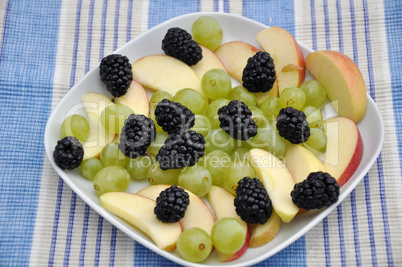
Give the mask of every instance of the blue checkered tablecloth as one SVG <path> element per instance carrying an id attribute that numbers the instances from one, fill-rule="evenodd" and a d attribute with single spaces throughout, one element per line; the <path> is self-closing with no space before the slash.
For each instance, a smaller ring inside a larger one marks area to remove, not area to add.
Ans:
<path id="1" fill-rule="evenodd" d="M 369 172 L 357 187 L 336 210 L 310 231 L 281 252 L 257 265 L 260 266 L 402 266 L 402 119 L 402 2 L 398 0 L 303 0 L 288 1 L 274 0 L 267 1 L 193 0 L 181 1 L 143 0 L 0 0 L 0 266 L 174 266 L 177 265 L 142 246 L 115 228 L 84 203 L 59 177 L 46 158 L 43 143 L 45 125 L 53 108 L 73 85 L 77 82 L 105 56 L 141 33 L 164 21 L 182 14 L 203 11 L 227 12 L 244 16 L 270 26 L 279 26 L 286 29 L 300 41 L 315 50 L 328 49 L 340 51 L 350 56 L 358 65 L 364 76 L 368 91 L 382 113 L 386 133 L 382 152 Z"/>

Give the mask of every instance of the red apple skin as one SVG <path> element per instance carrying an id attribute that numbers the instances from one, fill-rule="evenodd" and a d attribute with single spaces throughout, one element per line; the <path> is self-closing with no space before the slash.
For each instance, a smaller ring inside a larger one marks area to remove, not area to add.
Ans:
<path id="1" fill-rule="evenodd" d="M 220 262 L 230 262 L 235 260 L 241 257 L 247 250 L 249 246 L 250 240 L 250 231 L 248 226 L 247 228 L 246 237 L 245 241 L 243 245 L 238 251 L 233 254 L 227 254 L 219 253 L 218 256 Z"/>

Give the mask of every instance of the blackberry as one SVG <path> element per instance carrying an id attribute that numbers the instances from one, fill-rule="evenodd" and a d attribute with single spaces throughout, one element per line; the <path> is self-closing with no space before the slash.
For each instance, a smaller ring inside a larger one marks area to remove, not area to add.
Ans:
<path id="1" fill-rule="evenodd" d="M 62 139 L 57 141 L 53 155 L 56 165 L 62 169 L 65 170 L 65 169 L 70 170 L 77 168 L 81 163 L 83 159 L 84 153 L 83 147 L 79 140 L 71 136 L 67 136 Z"/>
<path id="2" fill-rule="evenodd" d="M 154 212 L 158 220 L 159 220 L 165 223 L 173 223 L 177 222 L 184 217 L 187 207 L 190 202 L 188 193 L 182 188 L 181 188 L 174 185 L 162 191 L 159 195 L 156 200 L 156 205 L 154 209 Z"/>
<path id="3" fill-rule="evenodd" d="M 195 116 L 193 112 L 186 107 L 179 103 L 174 102 L 167 99 L 165 99 L 157 104 L 155 111 L 155 118 L 159 126 L 165 131 L 169 134 L 176 132 L 180 132 L 189 129 L 194 126 L 195 122 Z"/>
<path id="4" fill-rule="evenodd" d="M 274 83 L 276 79 L 275 67 L 274 62 L 269 53 L 260 51 L 248 59 L 246 67 L 244 68 L 242 78 L 243 82 L 243 86 L 249 91 L 254 93 L 259 92 L 266 92 L 272 89 Z"/>
<path id="5" fill-rule="evenodd" d="M 242 220 L 248 223 L 253 223 L 264 224 L 270 217 L 273 211 L 272 204 L 268 194 L 266 190 L 261 181 L 257 178 L 245 177 L 239 181 L 236 191 L 236 197 L 234 201 L 234 204 L 236 208 L 236 213 L 240 216 Z"/>
<path id="6" fill-rule="evenodd" d="M 124 125 L 121 132 L 119 147 L 123 154 L 131 158 L 136 158 L 140 156 L 144 156 L 149 145 L 155 140 L 156 132 L 155 126 L 153 120 L 142 115 L 131 114 L 125 121 Z"/>
<path id="7" fill-rule="evenodd" d="M 124 56 L 117 54 L 112 54 L 105 57 L 101 60 L 100 67 L 100 75 L 101 79 L 106 85 L 106 89 L 111 93 L 113 97 L 119 97 L 125 95 L 133 79 L 131 65 L 128 58 Z"/>
<path id="8" fill-rule="evenodd" d="M 335 178 L 333 178 L 330 174 L 319 171 L 320 172 L 313 172 L 308 175 L 307 179 L 295 185 L 291 195 L 293 202 L 300 208 L 307 210 L 316 209 L 320 209 L 324 207 L 328 207 L 338 201 L 340 187 Z"/>
<path id="9" fill-rule="evenodd" d="M 220 127 L 234 139 L 243 140 L 247 140 L 253 137 L 257 134 L 258 127 L 255 123 L 252 117 L 252 113 L 248 107 L 242 102 L 238 100 L 232 100 L 228 105 L 221 107 L 218 111 L 218 116 L 220 123 Z"/>
<path id="10" fill-rule="evenodd" d="M 297 144 L 306 142 L 310 135 L 310 128 L 305 115 L 304 112 L 298 110 L 291 107 L 288 107 L 281 109 L 277 118 L 276 126 L 279 132 L 279 135 L 283 137 L 293 144 Z"/>
<path id="11" fill-rule="evenodd" d="M 195 165 L 198 162 L 199 158 L 203 156 L 205 152 L 205 142 L 204 138 L 201 134 L 191 130 L 188 130 L 182 133 L 173 133 L 165 140 L 164 144 L 160 149 L 156 157 L 156 159 L 159 163 L 161 170 L 176 169 L 181 169 L 181 168 Z"/>
<path id="12" fill-rule="evenodd" d="M 166 34 L 162 42 L 162 50 L 167 54 L 165 55 L 171 56 L 185 63 L 190 66 L 195 64 L 201 60 L 203 56 L 202 54 L 202 50 L 198 43 L 193 40 L 191 34 L 185 30 L 178 27 L 174 27 L 169 29 Z"/>

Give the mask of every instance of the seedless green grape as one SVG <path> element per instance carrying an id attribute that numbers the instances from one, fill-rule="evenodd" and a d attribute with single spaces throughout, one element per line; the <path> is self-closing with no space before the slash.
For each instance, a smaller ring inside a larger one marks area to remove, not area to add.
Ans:
<path id="1" fill-rule="evenodd" d="M 247 153 L 249 152 L 249 148 L 239 147 L 241 148 L 237 148 L 231 155 L 231 159 L 232 161 L 237 160 L 242 160 L 246 159 Z"/>
<path id="2" fill-rule="evenodd" d="M 224 178 L 224 183 L 225 187 L 228 191 L 234 195 L 236 195 L 236 190 L 238 183 L 242 178 L 247 177 L 253 178 L 256 177 L 255 171 L 248 161 L 249 160 L 243 159 L 241 160 L 237 160 L 231 161 L 228 169 L 225 173 Z"/>
<path id="3" fill-rule="evenodd" d="M 209 120 L 206 116 L 202 115 L 195 115 L 195 123 L 191 130 L 193 130 L 199 133 L 205 137 L 206 137 L 211 129 L 211 125 Z"/>
<path id="4" fill-rule="evenodd" d="M 254 121 L 258 127 L 259 128 L 265 127 L 268 123 L 269 124 L 267 119 L 264 115 L 261 109 L 258 108 L 254 106 L 250 106 L 249 108 L 252 113 L 252 117 Z"/>
<path id="5" fill-rule="evenodd" d="M 63 122 L 61 126 L 60 133 L 61 138 L 63 138 L 67 136 L 72 136 L 76 137 L 79 141 L 84 141 L 88 138 L 90 130 L 90 126 L 88 121 L 84 116 L 80 115 L 71 115 L 66 118 Z"/>
<path id="6" fill-rule="evenodd" d="M 133 180 L 142 180 L 147 178 L 147 176 L 148 170 L 152 164 L 152 160 L 149 157 L 145 156 L 144 157 L 140 157 L 133 159 L 129 159 L 129 160 L 125 167 L 128 172 Z"/>
<path id="7" fill-rule="evenodd" d="M 323 119 L 322 115 L 321 110 L 313 106 L 305 106 L 302 110 L 305 114 L 310 128 L 321 128 L 323 123 Z"/>
<path id="8" fill-rule="evenodd" d="M 157 132 L 154 142 L 151 143 L 147 150 L 147 153 L 155 157 L 158 153 L 160 149 L 164 144 L 165 141 L 169 136 L 166 132 L 162 131 L 161 132 Z"/>
<path id="9" fill-rule="evenodd" d="M 212 250 L 212 241 L 208 233 L 201 229 L 196 227 L 192 227 L 185 230 L 181 233 L 177 241 L 177 249 L 181 257 L 186 260 L 193 262 L 200 262 L 204 260 L 208 257 Z"/>
<path id="10" fill-rule="evenodd" d="M 213 51 L 220 46 L 223 36 L 223 32 L 219 22 L 215 19 L 209 16 L 202 16 L 195 21 L 192 26 L 192 35 L 194 40 L 198 43 L 208 48 Z"/>
<path id="11" fill-rule="evenodd" d="M 257 135 L 252 138 L 251 137 L 250 143 L 253 148 L 258 148 L 263 149 L 270 152 L 276 156 L 277 157 L 282 157 L 285 155 L 286 149 L 286 143 L 284 139 L 279 135 L 277 131 L 270 129 L 265 128 L 265 129 L 258 130 Z"/>
<path id="12" fill-rule="evenodd" d="M 82 163 L 81 169 L 81 173 L 85 178 L 89 180 L 93 180 L 98 171 L 105 167 L 104 166 L 100 160 L 96 158 L 91 158 Z"/>
<path id="13" fill-rule="evenodd" d="M 209 153 L 215 150 L 220 150 L 226 152 L 227 154 L 231 154 L 235 148 L 234 141 L 228 134 L 221 129 L 215 129 L 209 132 L 209 133 L 205 138 L 205 153 Z"/>
<path id="14" fill-rule="evenodd" d="M 280 111 L 282 107 L 281 106 L 280 101 L 278 97 L 270 96 L 272 97 L 269 97 L 265 100 L 259 106 L 263 113 L 266 118 L 270 120 L 276 120 L 277 116 L 279 115 L 279 111 Z"/>
<path id="15" fill-rule="evenodd" d="M 225 152 L 220 150 L 215 150 L 211 152 L 204 156 L 204 164 L 206 168 L 207 168 L 211 175 L 213 185 L 218 185 L 222 186 L 223 184 L 223 179 L 224 175 L 228 168 L 231 160 L 230 156 Z"/>
<path id="16" fill-rule="evenodd" d="M 203 76 L 201 81 L 201 85 L 202 89 L 205 94 L 209 99 L 214 100 L 220 98 L 228 98 L 231 90 L 231 79 L 228 73 L 223 70 L 218 68 L 214 68 L 207 71 Z"/>
<path id="17" fill-rule="evenodd" d="M 306 99 L 305 105 L 308 106 L 314 106 L 317 108 L 321 108 L 324 104 L 326 100 L 327 96 L 325 88 L 317 81 L 315 80 L 308 80 L 303 83 L 299 88 L 304 92 Z"/>
<path id="18" fill-rule="evenodd" d="M 123 167 L 117 166 L 108 166 L 98 171 L 93 180 L 94 189 L 99 196 L 105 193 L 110 192 L 124 192 L 128 188 L 130 181 L 130 175 Z"/>
<path id="19" fill-rule="evenodd" d="M 230 91 L 229 98 L 231 100 L 239 100 L 241 101 L 249 107 L 254 106 L 256 105 L 257 101 L 257 97 L 254 93 L 250 92 L 244 87 L 240 85 L 235 87 Z"/>
<path id="20" fill-rule="evenodd" d="M 303 90 L 300 89 L 296 87 L 286 87 L 281 93 L 279 98 L 280 102 L 282 108 L 291 107 L 300 110 L 304 107 L 306 101 L 306 97 L 303 91 Z"/>
<path id="21" fill-rule="evenodd" d="M 101 113 L 100 118 L 102 126 L 108 131 L 115 133 L 120 133 L 125 121 L 130 115 L 134 113 L 132 109 L 130 107 L 120 104 L 114 104 L 107 106 Z"/>
<path id="22" fill-rule="evenodd" d="M 196 195 L 202 197 L 206 195 L 209 191 L 212 185 L 212 180 L 211 175 L 208 170 L 208 169 L 202 166 L 198 165 L 193 165 L 195 166 L 188 167 L 182 170 L 178 177 L 177 181 L 177 185 L 182 187 L 190 191 Z"/>
<path id="23" fill-rule="evenodd" d="M 205 115 L 210 121 L 211 125 L 211 129 L 215 129 L 220 127 L 220 123 L 218 117 L 218 110 L 222 107 L 229 104 L 230 100 L 222 98 L 220 98 L 211 102 L 205 114 Z"/>
<path id="24" fill-rule="evenodd" d="M 165 91 L 157 91 L 151 96 L 150 101 L 150 107 L 153 112 L 156 108 L 157 104 L 163 100 L 163 99 L 167 99 L 171 101 L 172 101 L 173 98 L 171 94 Z"/>
<path id="25" fill-rule="evenodd" d="M 149 183 L 149 184 L 153 185 L 158 184 L 166 184 L 173 185 L 177 184 L 177 178 L 180 172 L 180 171 L 176 169 L 162 170 L 160 167 L 158 162 L 154 162 L 149 168 L 147 174 L 147 179 Z"/>
<path id="26" fill-rule="evenodd" d="M 118 146 L 119 143 L 115 142 L 112 142 L 104 147 L 101 152 L 100 155 L 100 159 L 103 165 L 106 166 L 120 166 L 124 167 L 127 163 L 129 159 L 129 158 L 124 155 L 120 150 Z"/>
<path id="27" fill-rule="evenodd" d="M 225 217 L 220 219 L 216 222 L 212 228 L 211 232 L 211 236 L 212 242 L 214 246 L 219 252 L 227 254 L 232 254 L 239 250 L 243 245 L 245 241 L 246 235 L 246 229 L 236 218 Z"/>
<path id="28" fill-rule="evenodd" d="M 180 103 L 188 108 L 195 114 L 204 114 L 208 106 L 208 99 L 199 92 L 193 89 L 187 88 L 179 90 L 174 97 L 174 101 Z"/>
<path id="29" fill-rule="evenodd" d="M 154 113 L 155 112 L 151 110 L 149 117 L 149 118 L 153 120 L 155 127 L 157 133 L 164 132 L 161 126 L 159 126 L 156 120 L 156 118 Z"/>
<path id="30" fill-rule="evenodd" d="M 305 147 L 314 153 L 317 154 L 317 152 L 325 152 L 327 142 L 327 138 L 325 133 L 324 133 L 322 129 L 316 128 L 311 128 L 310 131 L 310 136 L 306 142 L 304 143 Z"/>

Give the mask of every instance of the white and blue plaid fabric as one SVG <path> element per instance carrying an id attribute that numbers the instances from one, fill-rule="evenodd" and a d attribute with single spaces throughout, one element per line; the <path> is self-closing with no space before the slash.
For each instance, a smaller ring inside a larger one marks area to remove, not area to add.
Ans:
<path id="1" fill-rule="evenodd" d="M 142 246 L 115 228 L 90 208 L 58 177 L 45 155 L 43 141 L 46 122 L 53 108 L 73 85 L 77 82 L 106 55 L 157 24 L 182 14 L 203 11 L 227 12 L 244 16 L 270 26 L 284 27 L 301 42 L 316 50 L 325 49 L 337 50 L 350 56 L 358 65 L 366 81 L 367 89 L 382 113 L 386 133 L 382 152 L 369 172 L 346 200 L 325 219 L 305 235 L 285 249 L 256 266 L 402 266 L 402 118 L 402 2 L 398 0 L 298 0 L 290 1 L 272 0 L 268 1 L 236 0 L 63 0 L 0 0 L 0 266 L 174 266 L 177 265 Z"/>

